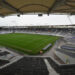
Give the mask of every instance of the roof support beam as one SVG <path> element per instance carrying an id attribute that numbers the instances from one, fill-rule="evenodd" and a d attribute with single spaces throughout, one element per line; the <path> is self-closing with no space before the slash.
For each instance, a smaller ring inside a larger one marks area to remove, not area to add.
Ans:
<path id="1" fill-rule="evenodd" d="M 57 9 L 53 11 L 64 11 L 70 10 L 74 10 L 75 8 L 67 8 L 63 9 L 59 9 L 57 10 Z"/>
<path id="2" fill-rule="evenodd" d="M 64 3 L 66 3 L 64 4 L 70 7 L 74 7 L 75 9 L 75 5 L 72 5 L 72 3 L 75 3 L 75 1 L 66 0 Z"/>
<path id="3" fill-rule="evenodd" d="M 65 13 L 65 12 L 70 14 L 71 13 L 75 13 L 75 11 L 72 11 L 68 9 L 69 10 L 64 10 L 60 9 L 62 10 L 54 10 L 54 12 L 58 13 L 56 12 L 61 13 Z"/>
<path id="4" fill-rule="evenodd" d="M 23 13 L 18 9 L 13 6 L 4 0 L 0 0 L 0 5 L 4 8 L 6 8 L 10 10 L 14 11 L 18 13 L 22 13 L 21 14 Z"/>
<path id="5" fill-rule="evenodd" d="M 47 13 L 49 16 L 49 14 L 54 7 L 57 1 L 56 0 L 52 7 L 48 9 Z"/>
<path id="6" fill-rule="evenodd" d="M 63 0 L 56 0 L 52 7 L 48 9 L 47 14 L 48 14 L 55 8 L 60 4 L 61 4 Z"/>

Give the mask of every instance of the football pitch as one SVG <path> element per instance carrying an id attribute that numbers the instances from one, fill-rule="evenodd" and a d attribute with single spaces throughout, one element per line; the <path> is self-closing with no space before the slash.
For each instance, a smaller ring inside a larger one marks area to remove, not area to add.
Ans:
<path id="1" fill-rule="evenodd" d="M 41 50 L 50 43 L 53 45 L 56 41 L 56 40 L 60 38 L 56 36 L 45 35 L 31 34 L 15 33 L 11 33 L 13 34 L 0 34 L 0 45 L 3 46 L 8 47 L 6 48 L 11 48 L 11 49 L 23 52 L 26 54 L 39 54 L 40 53 L 40 49 Z"/>

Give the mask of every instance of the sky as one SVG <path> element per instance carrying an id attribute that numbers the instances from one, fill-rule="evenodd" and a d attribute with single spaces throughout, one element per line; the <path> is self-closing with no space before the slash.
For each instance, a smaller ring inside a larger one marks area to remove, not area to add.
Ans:
<path id="1" fill-rule="evenodd" d="M 40 25 L 38 26 L 43 25 L 68 25 L 75 24 L 75 20 L 74 22 L 75 18 L 75 16 L 70 15 L 68 19 L 68 15 L 52 15 L 46 16 L 48 15 L 43 15 L 42 17 L 38 17 L 38 15 L 22 15 L 19 17 L 16 16 L 18 15 L 14 15 L 12 16 L 7 16 L 3 18 L 0 17 L 0 26 L 31 26 Z"/>

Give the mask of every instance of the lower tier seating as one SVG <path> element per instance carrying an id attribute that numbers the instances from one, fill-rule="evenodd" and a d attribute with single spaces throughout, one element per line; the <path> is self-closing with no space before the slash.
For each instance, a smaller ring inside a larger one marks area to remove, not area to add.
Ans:
<path id="1" fill-rule="evenodd" d="M 38 57 L 25 57 L 16 62 L 11 65 L 8 66 L 0 70 L 0 75 L 48 75 L 49 74 L 47 68 L 43 59 L 44 58 Z"/>

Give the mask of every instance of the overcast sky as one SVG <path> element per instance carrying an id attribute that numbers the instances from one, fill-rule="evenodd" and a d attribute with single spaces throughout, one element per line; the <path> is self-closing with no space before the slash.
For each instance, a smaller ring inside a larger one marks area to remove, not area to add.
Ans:
<path id="1" fill-rule="evenodd" d="M 37 25 L 64 25 L 75 24 L 75 20 L 74 22 L 75 19 L 75 16 L 70 16 L 71 22 L 69 19 L 67 15 L 52 15 L 46 16 L 48 15 L 43 15 L 42 17 L 38 17 L 38 15 L 21 15 L 20 17 L 14 16 L 8 16 L 4 18 L 1 18 L 0 16 L 0 26 L 16 26 L 14 25 L 19 26 L 24 26 Z"/>

